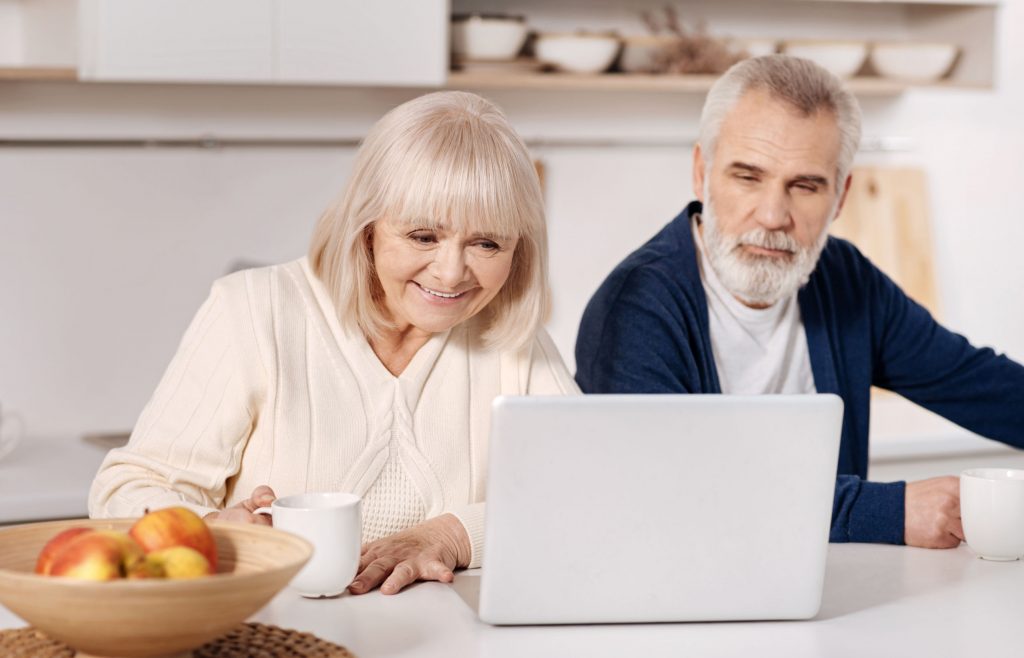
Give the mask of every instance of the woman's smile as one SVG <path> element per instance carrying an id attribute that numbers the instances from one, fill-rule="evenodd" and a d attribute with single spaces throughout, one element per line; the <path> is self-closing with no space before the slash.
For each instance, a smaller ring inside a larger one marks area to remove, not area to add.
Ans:
<path id="1" fill-rule="evenodd" d="M 410 282 L 419 289 L 427 301 L 432 304 L 449 305 L 455 304 L 463 301 L 470 297 L 474 289 L 472 288 L 460 291 L 445 291 L 427 287 L 415 281 Z"/>

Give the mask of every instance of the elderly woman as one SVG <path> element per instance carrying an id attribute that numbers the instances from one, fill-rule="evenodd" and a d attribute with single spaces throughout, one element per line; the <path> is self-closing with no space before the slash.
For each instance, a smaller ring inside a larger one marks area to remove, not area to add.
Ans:
<path id="1" fill-rule="evenodd" d="M 417 579 L 451 582 L 454 568 L 480 565 L 490 404 L 498 394 L 566 394 L 578 390 L 542 325 L 550 308 L 545 221 L 538 179 L 524 144 L 495 105 L 471 93 L 443 92 L 419 97 L 392 110 L 372 128 L 358 154 L 348 187 L 338 203 L 320 218 L 307 259 L 236 273 L 215 282 L 125 448 L 110 451 L 92 486 L 89 504 L 92 517 L 140 515 L 145 508 L 182 505 L 208 517 L 263 523 L 269 519 L 250 513 L 275 496 L 308 491 L 351 491 L 363 496 L 363 559 L 350 591 L 395 593 Z"/>

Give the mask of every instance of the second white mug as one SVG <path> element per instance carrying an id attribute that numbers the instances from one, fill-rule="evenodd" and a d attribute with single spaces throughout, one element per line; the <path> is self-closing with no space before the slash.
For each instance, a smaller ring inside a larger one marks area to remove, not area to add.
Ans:
<path id="1" fill-rule="evenodd" d="M 254 512 L 272 515 L 274 527 L 301 536 L 314 546 L 313 557 L 292 580 L 290 586 L 303 596 L 311 598 L 330 597 L 343 593 L 355 576 L 358 568 L 361 546 L 361 498 L 356 494 L 332 492 L 295 494 L 276 499 L 271 506 L 258 509 Z"/>
<path id="2" fill-rule="evenodd" d="M 1024 470 L 1000 468 L 978 468 L 965 470 L 960 477 L 960 499 L 961 515 L 965 539 L 971 549 L 982 558 L 1001 561 L 1016 560 L 1024 555 Z"/>

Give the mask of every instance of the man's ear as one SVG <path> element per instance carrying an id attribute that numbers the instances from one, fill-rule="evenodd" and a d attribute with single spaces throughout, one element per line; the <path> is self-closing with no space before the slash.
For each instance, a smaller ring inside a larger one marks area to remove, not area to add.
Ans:
<path id="1" fill-rule="evenodd" d="M 696 198 L 703 203 L 705 202 L 704 195 L 705 167 L 705 163 L 700 143 L 697 143 L 694 148 L 692 170 L 692 178 L 693 192 Z"/>
<path id="2" fill-rule="evenodd" d="M 836 210 L 836 214 L 832 219 L 833 222 L 839 217 L 848 195 L 851 186 L 852 178 L 852 171 L 846 178 L 838 205 Z"/>

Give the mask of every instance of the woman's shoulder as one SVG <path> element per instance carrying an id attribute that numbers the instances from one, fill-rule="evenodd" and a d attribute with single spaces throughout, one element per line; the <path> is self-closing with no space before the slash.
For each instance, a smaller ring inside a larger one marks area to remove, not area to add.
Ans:
<path id="1" fill-rule="evenodd" d="M 267 325 L 291 319 L 302 320 L 318 308 L 317 295 L 314 289 L 315 282 L 304 257 L 279 264 L 241 269 L 218 279 L 212 284 L 210 297 L 233 312 L 248 317 L 254 325 Z"/>
<path id="2" fill-rule="evenodd" d="M 305 297 L 313 294 L 311 287 L 310 274 L 305 256 L 285 263 L 240 269 L 214 281 L 212 291 L 215 295 L 230 301 L 245 301 L 250 304 L 265 305 L 271 308 L 301 300 Z"/>

